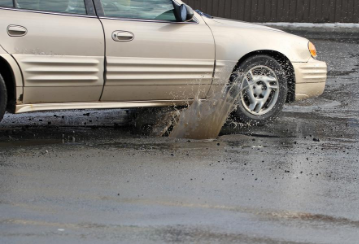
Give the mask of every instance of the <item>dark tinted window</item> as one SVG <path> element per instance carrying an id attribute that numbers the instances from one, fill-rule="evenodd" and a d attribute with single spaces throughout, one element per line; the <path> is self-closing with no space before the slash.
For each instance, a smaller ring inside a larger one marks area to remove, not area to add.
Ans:
<path id="1" fill-rule="evenodd" d="M 173 5 L 171 0 L 101 0 L 104 11 L 105 17 L 116 17 L 121 18 L 140 19 L 155 20 L 176 21 L 176 19 L 173 10 Z"/>
<path id="2" fill-rule="evenodd" d="M 13 1 L 11 0 L 0 0 L 0 7 L 13 7 Z"/>
<path id="3" fill-rule="evenodd" d="M 86 10 L 84 0 L 18 0 L 16 2 L 17 4 L 17 8 L 22 9 L 36 10 L 48 12 L 70 13 L 75 14 L 86 14 Z"/>

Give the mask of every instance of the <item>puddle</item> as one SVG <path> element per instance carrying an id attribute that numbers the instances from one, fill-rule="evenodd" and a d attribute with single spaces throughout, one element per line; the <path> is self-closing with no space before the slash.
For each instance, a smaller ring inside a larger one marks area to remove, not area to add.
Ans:
<path id="1" fill-rule="evenodd" d="M 38 140 L 28 140 L 16 141 L 0 142 L 0 148 L 7 148 L 22 147 L 41 146 L 46 145 L 50 145 L 61 144 L 62 142 L 62 140 L 50 139 L 42 139 Z"/>
<path id="2" fill-rule="evenodd" d="M 243 132 L 245 133 L 241 133 L 244 135 L 253 137 L 264 138 L 279 138 L 281 137 L 276 135 L 262 134 L 253 133 L 247 132 L 249 133 Z"/>
<path id="3" fill-rule="evenodd" d="M 184 150 L 188 149 L 193 150 L 199 149 L 200 150 L 206 149 L 207 150 L 221 147 L 221 143 L 213 140 L 186 140 L 173 142 L 173 141 L 158 142 L 141 140 L 142 141 L 137 143 L 131 142 L 108 142 L 104 143 L 96 144 L 96 147 L 101 146 L 115 148 L 120 149 L 124 149 L 128 148 L 140 151 L 154 151 L 177 150 L 179 149 Z"/>
<path id="4" fill-rule="evenodd" d="M 272 214 L 271 212 L 271 216 L 279 218 L 290 219 L 296 219 L 304 221 L 312 221 L 325 222 L 338 225 L 347 225 L 355 227 L 359 227 L 359 221 L 353 220 L 346 218 L 320 214 L 303 213 L 299 212 L 273 212 Z"/>
<path id="5" fill-rule="evenodd" d="M 168 143 L 151 143 L 147 144 L 141 143 L 140 144 L 125 142 L 114 142 L 110 143 L 106 143 L 98 144 L 95 146 L 114 147 L 118 149 L 125 149 L 127 148 L 137 150 L 147 150 L 145 151 L 154 150 L 169 150 L 174 148 L 174 146 Z"/>
<path id="6" fill-rule="evenodd" d="M 343 76 L 347 76 L 349 75 L 357 72 L 356 70 L 352 70 L 350 71 L 328 71 L 328 77 L 334 77 Z"/>

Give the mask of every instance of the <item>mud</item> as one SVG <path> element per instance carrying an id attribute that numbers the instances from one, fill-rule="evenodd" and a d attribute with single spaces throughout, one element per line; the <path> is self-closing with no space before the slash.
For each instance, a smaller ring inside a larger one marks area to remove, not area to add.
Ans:
<path id="1" fill-rule="evenodd" d="M 225 124 L 217 140 L 178 139 L 165 137 L 159 138 L 145 135 L 133 129 L 129 119 L 133 110 L 83 111 L 40 113 L 15 116 L 7 114 L 0 126 L 0 243 L 231 243 L 358 243 L 359 235 L 359 108 L 359 73 L 355 72 L 359 64 L 359 45 L 351 40 L 329 32 L 321 36 L 321 40 L 316 40 L 317 34 L 306 33 L 318 47 L 320 58 L 328 62 L 330 73 L 326 92 L 319 98 L 287 105 L 277 122 L 260 127 L 235 127 Z"/>

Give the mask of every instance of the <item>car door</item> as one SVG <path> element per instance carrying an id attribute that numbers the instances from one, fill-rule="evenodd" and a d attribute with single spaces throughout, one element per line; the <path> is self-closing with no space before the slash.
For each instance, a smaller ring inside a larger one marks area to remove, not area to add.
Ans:
<path id="1" fill-rule="evenodd" d="M 102 25 L 95 14 L 92 0 L 20 0 L 12 1 L 0 0 L 0 36 L 1 44 L 5 50 L 13 56 L 18 63 L 22 71 L 24 83 L 24 103 L 54 103 L 99 101 L 103 88 L 104 80 L 103 76 L 104 68 L 104 42 Z M 12 6 L 15 1 L 16 6 Z"/>
<path id="2" fill-rule="evenodd" d="M 214 66 L 215 54 L 214 40 L 211 31 L 199 15 L 193 21 L 182 23 L 176 22 L 173 10 L 172 0 L 95 0 L 96 8 L 104 28 L 106 43 L 106 81 L 101 101 L 137 101 L 160 100 L 183 100 L 193 98 L 198 95 L 201 99 L 205 97 L 211 85 Z"/>

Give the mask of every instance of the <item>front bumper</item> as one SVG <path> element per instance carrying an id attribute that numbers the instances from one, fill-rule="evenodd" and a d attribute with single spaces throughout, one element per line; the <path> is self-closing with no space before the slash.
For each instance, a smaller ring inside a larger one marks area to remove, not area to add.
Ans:
<path id="1" fill-rule="evenodd" d="M 313 59 L 306 63 L 293 63 L 294 70 L 295 76 L 295 100 L 297 101 L 302 100 L 321 95 L 324 92 L 327 78 L 327 66 L 325 62 L 320 61 Z"/>

